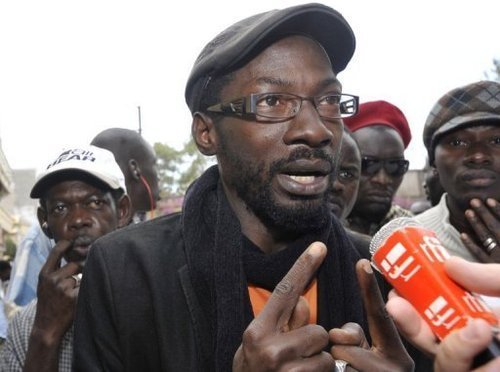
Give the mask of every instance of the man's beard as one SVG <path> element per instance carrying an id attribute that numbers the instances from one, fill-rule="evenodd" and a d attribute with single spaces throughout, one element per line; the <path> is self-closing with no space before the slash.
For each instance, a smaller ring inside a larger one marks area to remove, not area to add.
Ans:
<path id="1" fill-rule="evenodd" d="M 281 235 L 286 234 L 291 237 L 309 233 L 313 233 L 321 231 L 331 219 L 327 201 L 327 191 L 320 197 L 316 196 L 309 198 L 302 196 L 290 197 L 298 201 L 293 206 L 279 204 L 272 191 L 272 180 L 288 162 L 300 159 L 308 159 L 317 158 L 326 160 L 333 164 L 333 159 L 322 150 L 299 149 L 291 154 L 288 159 L 279 160 L 271 164 L 267 172 L 263 163 L 256 164 L 245 161 L 235 154 L 226 154 L 231 163 L 231 170 L 238 170 L 238 177 L 232 177 L 231 185 L 236 191 L 238 197 L 244 201 L 251 212 L 256 215 L 265 226 Z"/>

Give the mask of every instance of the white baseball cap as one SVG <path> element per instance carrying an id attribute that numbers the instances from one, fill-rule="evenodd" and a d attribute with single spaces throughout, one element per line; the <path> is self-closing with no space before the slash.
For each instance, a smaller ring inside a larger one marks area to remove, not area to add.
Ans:
<path id="1" fill-rule="evenodd" d="M 30 198 L 38 198 L 42 197 L 44 191 L 56 183 L 65 180 L 68 174 L 76 174 L 81 173 L 92 176 L 114 190 L 123 189 L 121 190 L 126 191 L 123 173 L 115 160 L 113 153 L 105 149 L 90 145 L 62 149 L 52 159 L 46 167 L 45 171 L 38 176 L 30 194 Z"/>

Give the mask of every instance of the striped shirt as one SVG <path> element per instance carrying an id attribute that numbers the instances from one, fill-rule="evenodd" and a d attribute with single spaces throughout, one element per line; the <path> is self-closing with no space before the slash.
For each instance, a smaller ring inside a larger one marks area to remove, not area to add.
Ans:
<path id="1" fill-rule="evenodd" d="M 452 256 L 458 256 L 468 261 L 475 262 L 480 262 L 465 246 L 461 240 L 459 231 L 455 227 L 450 224 L 449 215 L 449 211 L 446 204 L 446 192 L 441 198 L 439 203 L 432 208 L 416 216 L 414 219 L 420 223 L 427 229 L 435 232 L 437 237 L 443 245 Z M 490 307 L 495 308 L 500 307 L 500 297 L 496 297 L 481 295 L 481 297 Z"/>
<path id="2" fill-rule="evenodd" d="M 35 317 L 37 301 L 33 300 L 28 305 L 15 315 L 9 325 L 7 338 L 2 348 L 0 356 L 0 364 L 2 372 L 22 372 L 28 348 L 28 344 Z M 59 372 L 71 372 L 73 349 L 73 326 L 64 335 L 59 353 Z"/>
<path id="3" fill-rule="evenodd" d="M 465 246 L 460 239 L 460 233 L 455 227 L 450 224 L 449 211 L 446 202 L 446 193 L 444 193 L 441 198 L 439 203 L 435 206 L 414 217 L 415 220 L 423 225 L 427 229 L 435 232 L 437 237 L 450 254 L 451 255 L 461 257 L 469 261 L 478 262 L 478 261 Z"/>

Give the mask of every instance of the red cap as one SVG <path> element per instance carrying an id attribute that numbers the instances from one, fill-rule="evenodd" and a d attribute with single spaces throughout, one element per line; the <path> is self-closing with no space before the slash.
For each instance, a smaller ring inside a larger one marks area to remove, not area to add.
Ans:
<path id="1" fill-rule="evenodd" d="M 411 133 L 407 119 L 399 108 L 392 104 L 382 100 L 376 101 L 366 102 L 359 105 L 358 111 L 354 116 L 345 118 L 343 119 L 344 125 L 353 132 L 364 127 L 376 125 L 386 125 L 396 130 L 400 135 L 403 141 L 405 150 L 411 141 Z"/>

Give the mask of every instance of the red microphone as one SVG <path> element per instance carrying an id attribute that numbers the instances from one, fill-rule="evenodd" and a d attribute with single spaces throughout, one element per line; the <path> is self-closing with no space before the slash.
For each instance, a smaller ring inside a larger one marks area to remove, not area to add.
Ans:
<path id="1" fill-rule="evenodd" d="M 450 255 L 433 232 L 424 228 L 414 220 L 406 217 L 390 220 L 373 238 L 370 245 L 370 251 L 372 255 L 372 265 L 383 274 L 386 279 L 398 292 L 401 296 L 410 302 L 427 322 L 437 336 L 441 339 L 454 329 L 462 328 L 470 318 L 482 318 L 493 325 L 497 325 L 497 318 L 480 297 L 467 291 L 449 278 L 444 270 L 444 262 Z"/>
<path id="2" fill-rule="evenodd" d="M 400 295 L 412 304 L 429 325 L 437 337 L 441 339 L 453 330 L 464 327 L 470 318 L 483 318 L 493 326 L 498 326 L 497 318 L 480 297 L 466 290 L 447 276 L 444 267 L 444 263 L 450 256 L 437 237 L 434 232 L 426 229 L 412 218 L 402 217 L 391 221 L 379 230 L 374 236 L 370 244 L 370 252 L 372 256 L 372 264 L 397 291 Z M 495 337 L 494 342 L 489 346 L 490 357 L 483 356 L 482 362 L 488 361 L 491 357 L 500 355 L 500 348 Z"/>

